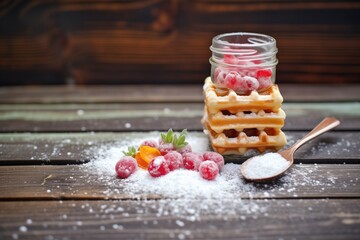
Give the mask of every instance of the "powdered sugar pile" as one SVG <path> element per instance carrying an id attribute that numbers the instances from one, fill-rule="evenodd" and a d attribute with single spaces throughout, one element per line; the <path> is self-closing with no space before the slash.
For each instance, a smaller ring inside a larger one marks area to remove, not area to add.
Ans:
<path id="1" fill-rule="evenodd" d="M 245 190 L 249 191 L 253 190 L 252 184 L 245 186 L 243 181 L 240 176 L 239 168 L 239 164 L 226 164 L 223 168 L 220 175 L 214 181 L 209 181 L 202 178 L 198 172 L 184 169 L 176 170 L 160 178 L 153 178 L 145 171 L 140 170 L 136 172 L 130 177 L 122 182 L 125 192 L 129 192 L 137 194 L 143 193 L 154 194 L 171 198 L 203 199 L 210 198 L 214 199 L 233 198 L 235 194 Z"/>
<path id="2" fill-rule="evenodd" d="M 336 179 L 329 179 L 316 174 L 317 166 L 313 164 L 312 168 L 299 169 L 295 166 L 279 180 L 270 184 L 256 184 L 245 182 L 241 175 L 239 164 L 227 163 L 214 181 L 208 181 L 202 178 L 198 172 L 182 169 L 173 171 L 166 175 L 158 178 L 151 177 L 147 171 L 139 169 L 127 179 L 117 179 L 115 172 L 115 164 L 123 155 L 122 151 L 126 150 L 129 146 L 138 146 L 144 139 L 153 139 L 158 140 L 160 133 L 156 132 L 149 133 L 129 133 L 127 138 L 121 139 L 117 142 L 94 148 L 89 154 L 93 156 L 90 162 L 83 165 L 83 169 L 92 174 L 96 173 L 96 179 L 88 180 L 99 182 L 105 186 L 104 194 L 110 197 L 119 198 L 119 196 L 134 199 L 142 199 L 142 202 L 154 201 L 159 215 L 169 214 L 192 220 L 200 219 L 202 215 L 212 213 L 224 214 L 224 216 L 234 215 L 240 210 L 245 213 L 266 212 L 266 206 L 259 207 L 255 200 L 243 202 L 242 198 L 268 198 L 274 196 L 287 196 L 291 193 L 297 198 L 297 188 L 302 189 L 307 186 L 331 186 Z M 207 136 L 202 133 L 190 133 L 187 140 L 195 152 L 201 153 L 210 150 Z M 201 204 L 194 206 L 194 201 L 200 200 Z"/>
<path id="3" fill-rule="evenodd" d="M 252 159 L 245 164 L 244 165 L 246 166 L 243 170 L 245 176 L 250 179 L 255 179 L 268 178 L 278 174 L 282 172 L 290 166 L 290 162 L 283 158 L 280 154 L 276 153 L 269 153 L 262 155 L 253 157 Z"/>

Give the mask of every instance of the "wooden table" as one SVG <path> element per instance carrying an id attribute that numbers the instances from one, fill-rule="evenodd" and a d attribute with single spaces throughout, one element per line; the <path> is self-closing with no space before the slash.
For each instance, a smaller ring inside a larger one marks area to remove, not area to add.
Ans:
<path id="1" fill-rule="evenodd" d="M 245 190 L 234 194 L 241 202 L 225 198 L 221 204 L 229 206 L 230 211 L 218 212 L 211 208 L 194 219 L 179 215 L 171 209 L 182 199 L 174 199 L 154 194 L 141 193 L 136 198 L 124 191 L 121 181 L 110 175 L 119 184 L 115 187 L 108 184 L 98 172 L 89 173 L 84 170 L 93 157 L 89 155 L 89 149 L 115 143 L 130 136 L 146 137 L 150 131 L 165 131 L 171 128 L 175 130 L 188 129 L 190 133 L 205 138 L 200 121 L 203 108 L 202 88 L 198 85 L 170 86 L 103 86 L 81 87 L 66 86 L 52 87 L 0 87 L 0 239 L 137 239 L 141 238 L 160 239 L 200 239 L 236 239 L 245 238 L 264 239 L 359 239 L 360 233 L 360 93 L 360 85 L 331 86 L 291 85 L 279 85 L 285 100 L 283 107 L 287 115 L 284 130 L 291 144 L 301 137 L 326 116 L 333 116 L 342 121 L 340 126 L 305 145 L 295 154 L 296 163 L 289 175 L 294 181 L 290 184 L 281 179 L 271 184 L 253 186 L 257 191 L 253 195 Z M 240 163 L 246 158 L 230 156 L 225 159 L 230 162 Z M 196 208 L 204 200 L 194 199 L 186 202 Z M 255 206 L 259 209 L 245 211 L 243 206 Z M 159 207 L 168 209 L 159 214 Z"/>

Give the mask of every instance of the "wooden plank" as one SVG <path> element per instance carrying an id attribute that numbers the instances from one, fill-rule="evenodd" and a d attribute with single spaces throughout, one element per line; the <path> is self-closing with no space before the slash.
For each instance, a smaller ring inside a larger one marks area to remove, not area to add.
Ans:
<path id="1" fill-rule="evenodd" d="M 7 84 L 36 83 L 55 81 L 59 83 L 67 78 L 79 84 L 94 83 L 166 83 L 170 82 L 185 83 L 200 83 L 205 75 L 209 73 L 209 47 L 212 37 L 220 33 L 234 31 L 234 30 L 265 33 L 273 36 L 277 39 L 280 62 L 277 75 L 282 81 L 303 83 L 359 82 L 359 47 L 360 34 L 358 28 L 359 3 L 355 1 L 313 1 L 265 1 L 260 4 L 249 1 L 154 1 L 150 2 L 132 1 L 93 1 L 85 4 L 81 1 L 31 2 L 20 0 L 2 7 L 0 16 L 3 23 L 0 34 L 0 55 L 4 57 L 0 63 L 1 73 Z"/>
<path id="2" fill-rule="evenodd" d="M 97 156 L 97 152 L 108 147 L 118 147 L 124 149 L 130 144 L 137 142 L 138 144 L 143 140 L 150 138 L 157 139 L 161 133 L 157 132 L 142 133 L 134 132 L 132 133 L 62 133 L 52 134 L 46 133 L 36 134 L 27 133 L 11 134 L 0 134 L 0 165 L 16 165 L 23 164 L 27 165 L 40 164 L 77 164 L 89 161 Z M 303 146 L 295 153 L 295 162 L 298 163 L 359 163 L 360 157 L 360 132 L 328 132 Z M 194 149 L 199 148 L 205 148 L 202 144 L 207 145 L 208 139 L 205 134 L 198 132 L 190 132 L 189 139 L 192 143 Z M 285 132 L 288 139 L 287 148 L 295 142 L 307 133 L 301 132 Z M 242 163 L 247 157 L 231 156 L 224 156 L 227 162 Z M 252 152 L 250 155 L 256 154 Z M 205 152 L 205 149 L 200 150 Z"/>
<path id="3" fill-rule="evenodd" d="M 15 103 L 19 104 L 40 103 L 126 103 L 132 102 L 141 103 L 148 102 L 152 103 L 157 102 L 163 102 L 167 103 L 172 102 L 203 102 L 202 85 L 187 85 L 183 84 L 175 85 L 132 85 L 110 86 L 103 85 L 95 86 L 53 86 L 11 87 L 0 87 L 0 104 L 11 104 Z M 301 84 L 285 84 L 280 82 L 279 86 L 282 94 L 286 102 L 311 102 L 316 101 L 323 102 L 354 101 L 360 101 L 360 84 L 327 85 Z"/>
<path id="4" fill-rule="evenodd" d="M 0 105 L 0 132 L 59 132 L 70 131 L 74 132 L 97 131 L 150 131 L 155 130 L 166 131 L 170 128 L 177 130 L 181 130 L 187 128 L 189 130 L 202 131 L 203 127 L 201 121 L 204 105 L 203 103 L 157 103 L 149 104 L 145 103 L 131 104 L 126 104 L 121 104 L 27 104 L 22 104 L 18 105 L 6 104 Z M 325 117 L 330 116 L 337 117 L 343 123 L 335 130 L 360 130 L 360 103 L 356 102 L 344 102 L 342 103 L 284 103 L 283 108 L 287 115 L 285 123 L 284 130 L 301 130 L 305 131 L 309 130 Z"/>
<path id="5" fill-rule="evenodd" d="M 254 202 L 245 200 L 241 203 L 237 203 L 230 213 L 220 212 L 210 208 L 202 213 L 199 220 L 193 220 L 191 214 L 187 216 L 178 216 L 174 213 L 174 203 L 170 200 L 161 202 L 157 201 L 140 202 L 136 201 L 71 201 L 59 202 L 55 201 L 7 202 L 0 202 L 0 226 L 2 239 L 12 239 L 16 236 L 20 239 L 61 239 L 65 237 L 73 239 L 96 239 L 100 238 L 109 239 L 168 239 L 172 238 L 183 239 L 248 239 L 253 238 L 262 239 L 297 238 L 301 236 L 308 239 L 357 239 L 359 235 L 359 223 L 360 205 L 358 199 L 324 199 L 320 200 L 292 200 L 260 201 Z M 262 210 L 247 211 L 245 206 L 249 206 L 252 204 Z M 194 206 L 200 206 L 202 202 L 194 200 L 188 203 Z M 169 212 L 169 216 L 164 214 L 165 210 Z"/>
<path id="6" fill-rule="evenodd" d="M 172 196 L 168 195 L 162 195 L 155 192 L 149 192 L 145 188 L 141 193 L 137 193 L 126 190 L 122 180 L 116 178 L 115 174 L 100 171 L 95 167 L 90 164 L 88 165 L 46 166 L 0 166 L 0 179 L 3 184 L 0 187 L 0 200 L 32 200 L 77 199 L 90 199 L 94 200 L 105 199 L 153 199 L 168 198 Z M 316 198 L 360 198 L 360 187 L 359 183 L 360 165 L 347 164 L 343 165 L 325 164 L 321 165 L 295 165 L 283 178 L 268 184 L 259 184 L 245 183 L 242 179 L 240 183 L 242 186 L 237 193 L 231 193 L 234 198 Z M 241 177 L 240 172 L 236 177 Z"/>
<path id="7" fill-rule="evenodd" d="M 4 87 L 0 88 L 0 103 L 76 103 L 80 102 L 91 103 L 98 102 L 102 103 L 115 102 L 125 103 L 132 102 L 188 102 L 201 101 L 202 97 L 202 87 L 199 85 L 177 85 L 175 88 L 174 85 L 156 86 L 158 85 L 133 85 L 111 86 L 93 86 L 81 87 L 69 86 L 50 86 L 42 87 L 38 86 L 26 87 Z"/>

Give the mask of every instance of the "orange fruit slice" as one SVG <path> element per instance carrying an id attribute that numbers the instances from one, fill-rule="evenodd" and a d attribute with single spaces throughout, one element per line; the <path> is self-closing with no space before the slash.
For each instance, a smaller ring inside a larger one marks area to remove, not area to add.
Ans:
<path id="1" fill-rule="evenodd" d="M 141 158 L 144 160 L 148 163 L 156 157 L 161 155 L 160 151 L 156 148 L 151 147 L 147 146 L 141 146 L 139 151 L 140 153 Z"/>
<path id="2" fill-rule="evenodd" d="M 135 158 L 139 167 L 143 169 L 147 170 L 148 164 L 150 163 L 148 163 L 144 160 L 141 158 L 140 153 L 139 151 L 135 156 Z"/>
<path id="3" fill-rule="evenodd" d="M 147 146 L 141 146 L 138 153 L 136 154 L 135 158 L 139 167 L 143 169 L 147 170 L 149 163 L 156 157 L 161 155 L 160 151 L 158 149 Z"/>

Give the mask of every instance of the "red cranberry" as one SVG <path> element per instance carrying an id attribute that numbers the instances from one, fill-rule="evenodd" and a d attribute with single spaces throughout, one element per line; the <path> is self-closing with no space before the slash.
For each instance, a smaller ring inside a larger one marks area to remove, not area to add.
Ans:
<path id="1" fill-rule="evenodd" d="M 194 170 L 198 171 L 200 165 L 203 160 L 203 158 L 200 154 L 192 152 L 188 153 L 185 153 L 181 156 L 183 156 L 183 163 L 185 168 L 189 170 Z"/>
<path id="2" fill-rule="evenodd" d="M 149 174 L 153 177 L 159 177 L 168 174 L 170 170 L 168 164 L 166 160 L 163 156 L 158 156 L 151 161 L 148 166 L 148 170 Z"/>
<path id="3" fill-rule="evenodd" d="M 172 152 L 168 152 L 165 156 L 164 154 L 165 161 L 166 160 L 170 171 L 181 168 L 183 165 L 182 155 L 179 152 L 175 151 L 170 151 Z"/>
<path id="4" fill-rule="evenodd" d="M 177 153 L 178 151 L 181 155 L 182 154 L 189 152 L 192 152 L 192 147 L 189 145 L 191 144 L 187 144 L 186 146 L 182 148 L 177 150 Z"/>
<path id="5" fill-rule="evenodd" d="M 172 143 L 162 143 L 161 145 L 160 143 L 158 150 L 160 151 L 161 155 L 163 155 L 167 154 L 167 153 L 175 150 L 175 148 Z"/>
<path id="6" fill-rule="evenodd" d="M 219 170 L 221 170 L 224 165 L 224 159 L 222 155 L 216 152 L 205 152 L 203 155 L 204 161 L 209 160 L 215 162 L 217 165 Z"/>
<path id="7" fill-rule="evenodd" d="M 147 140 L 143 141 L 140 145 L 141 146 L 147 146 L 155 148 L 158 148 L 158 144 L 156 140 Z"/>
<path id="8" fill-rule="evenodd" d="M 219 172 L 219 170 L 218 166 L 215 162 L 208 160 L 206 160 L 200 164 L 199 170 L 201 177 L 207 180 L 211 180 L 215 179 Z"/>
<path id="9" fill-rule="evenodd" d="M 125 156 L 122 158 L 116 163 L 115 170 L 119 178 L 127 178 L 133 173 L 134 173 L 137 168 L 137 164 L 135 159 L 133 157 L 129 156 Z"/>
<path id="10" fill-rule="evenodd" d="M 230 64 L 236 65 L 238 63 L 238 59 L 233 55 L 229 54 L 225 54 L 224 57 L 224 62 Z"/>
<path id="11" fill-rule="evenodd" d="M 271 69 L 260 69 L 262 70 L 258 70 L 256 76 L 257 78 L 264 77 L 270 77 L 272 76 L 272 72 Z"/>

